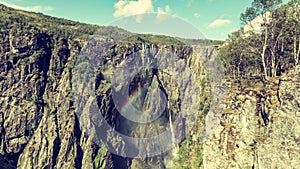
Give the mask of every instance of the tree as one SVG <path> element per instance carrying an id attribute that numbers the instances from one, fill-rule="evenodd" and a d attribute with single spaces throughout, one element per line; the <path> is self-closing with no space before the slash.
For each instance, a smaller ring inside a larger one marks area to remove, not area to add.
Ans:
<path id="1" fill-rule="evenodd" d="M 278 7 L 281 2 L 280 0 L 266 2 L 264 1 L 254 0 L 251 7 L 247 8 L 246 12 L 241 15 L 241 20 L 245 26 L 239 30 L 228 35 L 229 38 L 225 44 L 219 48 L 219 55 L 225 66 L 226 74 L 232 77 L 237 78 L 261 75 L 267 79 L 279 75 L 283 72 L 299 64 L 300 44 L 300 24 L 299 20 L 300 16 L 299 8 L 300 0 L 291 0 L 288 4 Z M 255 23 L 259 18 L 261 20 Z"/>
<path id="2" fill-rule="evenodd" d="M 275 76 L 274 70 L 276 70 L 275 67 L 275 63 L 276 59 L 272 55 L 271 62 L 271 71 L 268 71 L 267 66 L 267 61 L 270 59 L 266 57 L 267 55 L 267 49 L 269 46 L 268 42 L 270 37 L 270 31 L 275 31 L 272 27 L 273 27 L 277 24 L 270 25 L 274 19 L 272 13 L 282 2 L 282 0 L 254 0 L 251 5 L 251 7 L 248 7 L 245 12 L 241 14 L 241 20 L 243 25 L 248 25 L 253 28 L 252 29 L 249 34 L 255 34 L 259 33 L 261 36 L 260 38 L 261 48 L 258 48 L 261 58 L 263 68 L 264 76 L 266 79 L 270 76 Z M 253 21 L 257 18 L 261 18 L 262 21 L 260 30 L 256 30 L 253 26 Z M 275 33 L 273 32 L 273 35 L 275 36 Z M 270 28 L 271 25 L 271 29 Z"/>
<path id="3" fill-rule="evenodd" d="M 288 5 L 286 21 L 287 26 L 286 27 L 287 31 L 286 31 L 293 39 L 293 54 L 295 65 L 299 64 L 300 46 L 300 20 L 299 22 L 300 14 L 300 0 L 292 0 L 290 1 L 289 1 Z M 298 46 L 297 44 L 298 42 Z"/>
<path id="4" fill-rule="evenodd" d="M 286 5 L 284 5 L 277 9 L 272 12 L 272 19 L 269 24 L 268 27 L 270 33 L 268 42 L 269 46 L 268 49 L 270 52 L 272 60 L 271 59 L 272 67 L 272 75 L 275 75 L 276 71 L 278 73 L 298 64 L 299 64 L 299 56 L 300 48 L 299 37 L 300 39 L 299 20 L 300 17 L 299 12 L 299 0 L 292 0 Z"/>
<path id="5" fill-rule="evenodd" d="M 261 70 L 260 64 L 261 65 L 256 52 L 253 48 L 249 48 L 248 46 L 252 46 L 254 47 L 256 43 L 257 45 L 257 40 L 256 36 L 250 36 L 246 37 L 245 38 L 243 29 L 240 29 L 240 30 L 233 32 L 227 36 L 229 37 L 228 41 L 224 45 L 219 48 L 219 56 L 223 63 L 224 63 L 225 71 L 226 74 L 235 79 L 238 79 L 251 76 L 255 76 L 261 73 L 260 69 Z"/>

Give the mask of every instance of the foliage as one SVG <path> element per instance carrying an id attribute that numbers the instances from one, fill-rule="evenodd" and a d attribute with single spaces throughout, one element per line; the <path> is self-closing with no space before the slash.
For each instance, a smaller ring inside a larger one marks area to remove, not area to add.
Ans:
<path id="1" fill-rule="evenodd" d="M 103 27 L 95 25 L 86 24 L 68 20 L 49 16 L 39 13 L 29 12 L 10 8 L 0 4 L 0 9 L 1 13 L 0 20 L 0 38 L 11 33 L 21 33 L 28 32 L 33 34 L 44 33 L 51 35 L 54 40 L 61 38 L 69 39 L 77 38 L 81 38 L 85 39 L 97 32 L 101 32 L 102 35 L 107 35 L 107 37 L 113 37 L 118 36 L 121 34 L 130 34 L 128 32 L 116 27 Z"/>
<path id="2" fill-rule="evenodd" d="M 175 38 L 167 36 L 161 35 L 142 34 L 137 34 L 137 35 L 132 36 L 125 39 L 120 42 L 121 44 L 125 43 L 138 44 L 143 43 L 147 44 L 162 45 L 183 45 L 185 44 L 181 41 Z"/>
<path id="3" fill-rule="evenodd" d="M 188 168 L 197 169 L 201 167 L 203 162 L 203 144 L 193 139 L 192 135 L 187 135 L 186 139 L 182 142 L 180 147 L 179 149 L 178 156 L 175 162 L 175 168 L 179 168 L 183 169 Z"/>
<path id="4" fill-rule="evenodd" d="M 106 164 L 106 161 L 104 157 L 106 156 L 107 152 L 108 151 L 103 148 L 99 148 L 98 151 L 98 152 L 95 158 L 94 159 L 94 167 L 97 168 L 101 168 L 99 169 L 105 168 Z"/>
<path id="5" fill-rule="evenodd" d="M 288 4 L 280 6 L 282 0 L 261 1 L 263 0 L 254 0 L 251 6 L 247 8 L 245 12 L 241 16 L 242 24 L 253 28 L 246 31 L 243 28 L 229 35 L 229 38 L 223 46 L 219 48 L 219 55 L 225 66 L 226 75 L 236 78 L 248 78 L 252 76 L 260 76 L 266 79 L 277 76 L 299 63 L 300 43 L 300 25 L 299 20 L 300 16 L 299 7 L 299 0 L 291 0 Z M 256 28 L 252 25 L 253 20 L 259 17 L 263 20 L 260 29 Z"/>

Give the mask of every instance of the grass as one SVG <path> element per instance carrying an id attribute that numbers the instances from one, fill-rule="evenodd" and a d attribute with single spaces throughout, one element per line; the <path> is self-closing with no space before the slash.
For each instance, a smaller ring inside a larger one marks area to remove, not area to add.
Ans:
<path id="1" fill-rule="evenodd" d="M 104 169 L 106 165 L 106 161 L 104 157 L 105 157 L 107 152 L 104 148 L 100 148 L 99 147 L 98 152 L 95 158 L 94 157 L 94 162 L 93 160 L 95 168 L 97 168 Z"/>
<path id="2" fill-rule="evenodd" d="M 196 142 L 193 141 L 192 136 L 193 135 L 188 134 L 185 140 L 186 141 L 183 141 L 179 149 L 178 156 L 176 160 L 175 159 L 175 164 L 174 168 L 175 168 L 188 169 L 186 168 L 196 169 L 200 168 L 203 162 L 203 145 L 200 143 L 196 141 Z"/>

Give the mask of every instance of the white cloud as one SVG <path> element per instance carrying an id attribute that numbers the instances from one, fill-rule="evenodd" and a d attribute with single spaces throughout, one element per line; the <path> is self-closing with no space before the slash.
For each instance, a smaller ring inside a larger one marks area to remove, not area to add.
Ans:
<path id="1" fill-rule="evenodd" d="M 171 9 L 169 5 L 167 5 L 166 4 L 165 9 L 163 9 L 159 7 L 157 9 L 157 13 L 160 14 L 166 14 L 171 12 Z"/>
<path id="2" fill-rule="evenodd" d="M 200 14 L 198 13 L 194 13 L 194 17 L 199 18 L 200 16 Z"/>
<path id="3" fill-rule="evenodd" d="M 167 16 L 165 15 L 171 13 L 172 10 L 171 9 L 169 5 L 166 5 L 164 9 L 163 9 L 159 7 L 157 9 L 157 18 L 158 20 L 162 20 L 166 17 L 163 16 Z"/>
<path id="4" fill-rule="evenodd" d="M 114 14 L 113 15 L 114 17 L 129 16 L 141 14 L 148 12 L 153 12 L 153 7 L 152 0 L 140 0 L 136 1 L 128 0 L 120 0 L 114 4 L 115 10 Z"/>
<path id="5" fill-rule="evenodd" d="M 155 12 L 153 5 L 152 0 L 120 0 L 114 4 L 115 11 L 113 15 L 113 16 L 117 18 L 117 17 L 128 16 L 132 16 L 136 15 L 136 22 L 139 23 L 141 22 L 143 18 L 143 14 L 147 13 L 148 12 Z M 171 13 L 172 10 L 169 5 L 167 5 L 163 8 L 159 7 L 157 9 L 157 19 L 159 20 L 163 20 L 165 15 Z"/>
<path id="6" fill-rule="evenodd" d="M 214 21 L 210 24 L 209 25 L 210 29 L 211 28 L 219 27 L 231 24 L 233 22 L 231 20 L 219 19 L 218 19 Z"/>
<path id="7" fill-rule="evenodd" d="M 28 11 L 39 12 L 45 12 L 54 10 L 54 8 L 50 6 L 42 6 L 38 5 L 34 6 L 21 6 L 5 2 L 5 1 L 0 0 L 0 3 L 4 5 L 12 8 L 17 9 Z"/>
<path id="8" fill-rule="evenodd" d="M 166 5 L 165 7 L 165 11 L 166 13 L 170 13 L 171 11 L 171 9 L 169 5 Z"/>

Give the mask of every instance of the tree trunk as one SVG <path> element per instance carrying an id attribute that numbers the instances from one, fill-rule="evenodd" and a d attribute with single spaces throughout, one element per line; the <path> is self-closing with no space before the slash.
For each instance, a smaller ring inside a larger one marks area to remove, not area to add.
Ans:
<path id="1" fill-rule="evenodd" d="M 273 47 L 272 45 L 271 52 L 271 77 L 276 77 L 277 75 L 277 69 L 276 62 L 277 62 L 276 55 L 277 50 L 276 52 L 276 50 L 278 46 L 281 35 L 281 30 L 280 32 L 276 38 L 275 37 L 276 35 L 275 26 L 273 26 L 272 33 Z"/>
<path id="2" fill-rule="evenodd" d="M 265 55 L 267 47 L 267 43 L 268 31 L 266 27 L 265 29 L 265 35 L 263 44 L 263 48 L 262 51 L 261 56 L 263 67 L 265 79 L 268 79 L 267 67 L 266 66 Z"/>
<path id="3" fill-rule="evenodd" d="M 271 55 L 271 77 L 275 77 L 276 75 L 276 54 L 272 49 L 271 53 L 272 57 Z"/>
<path id="4" fill-rule="evenodd" d="M 296 60 L 295 61 L 297 62 L 295 62 L 297 66 L 299 64 L 300 54 L 300 38 L 299 36 L 298 43 L 298 50 L 296 56 Z"/>
<path id="5" fill-rule="evenodd" d="M 297 38 L 295 35 L 293 38 L 294 41 L 293 46 L 293 53 L 295 65 L 295 67 L 298 63 L 297 49 Z"/>

